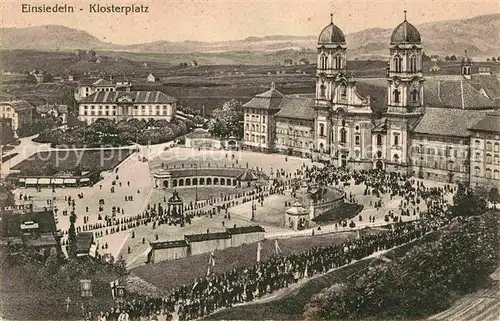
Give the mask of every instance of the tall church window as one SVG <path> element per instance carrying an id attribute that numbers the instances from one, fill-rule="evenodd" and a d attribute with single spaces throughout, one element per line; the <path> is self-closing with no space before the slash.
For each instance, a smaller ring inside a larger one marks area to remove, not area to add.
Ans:
<path id="1" fill-rule="evenodd" d="M 412 55 L 410 58 L 410 72 L 417 72 L 417 59 L 415 55 Z"/>
<path id="2" fill-rule="evenodd" d="M 319 136 L 321 137 L 325 136 L 325 131 L 324 124 L 320 124 L 319 127 Z"/>
<path id="3" fill-rule="evenodd" d="M 414 103 L 418 102 L 418 91 L 417 89 L 413 89 L 411 92 L 411 101 Z"/>
<path id="4" fill-rule="evenodd" d="M 393 158 L 394 162 L 399 163 L 399 155 L 395 154 L 394 154 Z"/>
<path id="5" fill-rule="evenodd" d="M 382 135 L 378 134 L 376 137 L 376 142 L 377 146 L 381 146 L 382 144 Z"/>
<path id="6" fill-rule="evenodd" d="M 326 95 L 325 85 L 324 87 L 323 83 L 320 87 L 320 97 L 323 97 L 323 99 Z"/>
<path id="7" fill-rule="evenodd" d="M 347 141 L 347 133 L 345 129 L 343 127 L 340 131 L 340 142 L 342 143 L 346 143 Z"/>
<path id="8" fill-rule="evenodd" d="M 394 146 L 398 146 L 399 144 L 399 139 L 400 137 L 399 133 L 394 133 L 393 138 L 394 136 Z"/>
<path id="9" fill-rule="evenodd" d="M 324 55 L 321 55 L 320 58 L 320 69 L 327 69 L 328 59 L 328 57 Z"/>
<path id="10" fill-rule="evenodd" d="M 397 90 L 394 90 L 394 101 L 395 103 L 399 103 L 400 101 L 400 94 L 399 90 L 395 89 Z"/>
<path id="11" fill-rule="evenodd" d="M 398 55 L 394 57 L 394 68 L 395 72 L 402 72 L 402 58 Z"/>
<path id="12" fill-rule="evenodd" d="M 341 69 L 342 67 L 342 60 L 340 56 L 338 54 L 336 57 L 335 55 L 334 62 L 334 69 Z"/>

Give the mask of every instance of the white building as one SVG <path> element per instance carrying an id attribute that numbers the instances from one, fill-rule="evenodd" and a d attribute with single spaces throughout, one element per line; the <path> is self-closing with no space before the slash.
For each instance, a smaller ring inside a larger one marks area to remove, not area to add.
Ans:
<path id="1" fill-rule="evenodd" d="M 160 91 L 132 91 L 128 92 L 114 91 L 107 91 L 103 92 L 96 92 L 82 99 L 79 103 L 78 111 L 80 120 L 84 121 L 89 125 L 99 118 L 111 119 L 117 121 L 133 118 L 144 119 L 165 119 L 169 121 L 175 117 L 176 111 L 177 99 L 167 95 Z"/>

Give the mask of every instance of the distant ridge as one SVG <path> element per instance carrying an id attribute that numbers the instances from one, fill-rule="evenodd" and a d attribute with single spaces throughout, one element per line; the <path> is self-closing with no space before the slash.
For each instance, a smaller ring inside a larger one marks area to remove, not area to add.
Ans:
<path id="1" fill-rule="evenodd" d="M 157 41 L 148 43 L 129 45 L 118 45 L 104 42 L 93 36 L 87 32 L 58 25 L 46 25 L 24 28 L 0 28 L 1 43 L 2 49 L 29 49 L 47 51 L 82 49 L 96 49 L 115 51 L 146 52 L 161 53 L 225 52 L 238 51 L 257 52 L 270 51 L 315 51 L 317 36 L 298 36 L 272 35 L 260 37 L 248 37 L 242 40 L 215 42 L 189 41 L 178 42 L 166 41 Z M 425 53 L 442 55 L 461 54 L 466 48 L 472 57 L 491 57 L 500 55 L 500 14 L 490 14 L 462 20 L 439 21 L 416 25 L 422 36 Z M 346 35 L 349 58 L 362 58 L 383 57 L 388 55 L 387 46 L 392 29 L 373 28 Z"/>

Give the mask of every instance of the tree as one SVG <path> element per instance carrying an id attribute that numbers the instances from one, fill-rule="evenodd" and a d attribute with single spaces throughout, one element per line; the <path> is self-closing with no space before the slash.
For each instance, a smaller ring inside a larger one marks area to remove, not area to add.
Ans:
<path id="1" fill-rule="evenodd" d="M 96 51 L 95 50 L 91 50 L 90 49 L 89 54 L 91 57 L 95 57 L 96 55 Z"/>
<path id="2" fill-rule="evenodd" d="M 210 121 L 208 127 L 209 131 L 213 136 L 221 138 L 226 138 L 231 136 L 242 137 L 243 133 L 243 127 L 242 123 L 243 119 L 243 114 L 241 111 L 241 102 L 233 99 L 229 101 L 225 102 L 222 108 L 215 109 L 212 113 L 213 117 Z"/>
<path id="3" fill-rule="evenodd" d="M 449 61 L 450 60 L 450 56 L 445 56 L 445 61 Z"/>
<path id="4" fill-rule="evenodd" d="M 68 240 L 69 244 L 68 253 L 70 257 L 76 257 L 77 253 L 77 246 L 76 231 L 75 226 L 76 216 L 77 215 L 73 214 L 70 217 L 70 226 L 68 230 Z"/>
<path id="5" fill-rule="evenodd" d="M 496 58 L 494 57 L 493 56 L 491 60 L 494 62 L 496 62 Z"/>
<path id="6" fill-rule="evenodd" d="M 490 58 L 488 58 L 485 60 L 489 62 L 490 60 Z"/>
<path id="7" fill-rule="evenodd" d="M 496 187 L 492 187 L 489 192 L 488 195 L 489 200 L 495 205 L 496 205 L 496 203 L 500 202 L 500 198 L 499 189 Z"/>
<path id="8" fill-rule="evenodd" d="M 487 204 L 485 199 L 476 194 L 472 189 L 468 188 L 459 183 L 457 191 L 453 198 L 453 205 L 451 211 L 453 216 L 459 216 L 464 217 L 481 215 L 485 212 L 487 208 Z"/>
<path id="9" fill-rule="evenodd" d="M 457 59 L 456 55 L 452 55 L 450 58 L 450 61 L 456 61 Z"/>

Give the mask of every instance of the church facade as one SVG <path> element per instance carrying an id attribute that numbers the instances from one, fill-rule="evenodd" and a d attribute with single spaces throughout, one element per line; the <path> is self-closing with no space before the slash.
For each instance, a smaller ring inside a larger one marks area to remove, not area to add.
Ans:
<path id="1" fill-rule="evenodd" d="M 456 75 L 425 77 L 423 69 L 423 47 L 420 33 L 405 17 L 404 21 L 395 28 L 389 41 L 389 59 L 385 78 L 355 79 L 347 67 L 347 44 L 342 30 L 332 22 L 320 32 L 317 47 L 318 51 L 315 94 L 281 95 L 273 83 L 270 90 L 256 96 L 243 106 L 245 114 L 244 143 L 247 148 L 271 152 L 277 152 L 328 161 L 336 166 L 350 167 L 356 169 L 378 169 L 408 173 L 421 178 L 447 182 L 460 182 L 480 186 L 500 186 L 499 169 L 500 120 L 498 116 L 500 104 L 500 83 L 496 77 L 472 74 L 471 59 L 465 55 L 461 62 L 460 72 Z M 254 123 L 258 117 L 261 123 L 260 127 Z"/>

